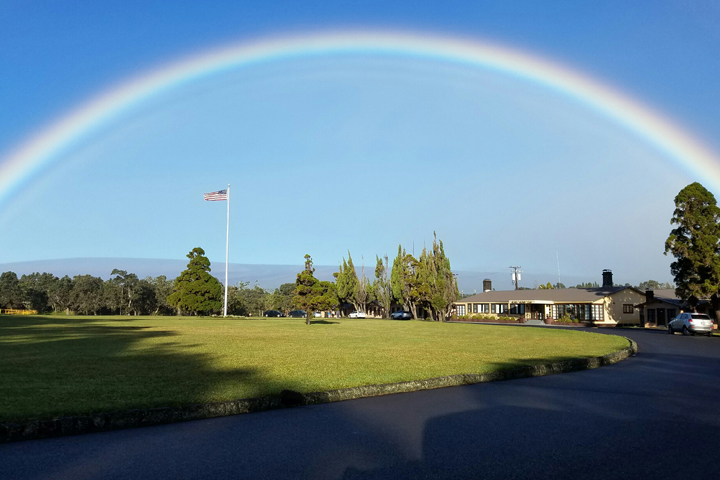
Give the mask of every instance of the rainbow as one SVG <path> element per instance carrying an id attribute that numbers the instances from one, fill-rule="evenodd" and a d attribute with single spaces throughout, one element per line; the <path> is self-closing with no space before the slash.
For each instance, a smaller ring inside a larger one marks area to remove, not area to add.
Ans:
<path id="1" fill-rule="evenodd" d="M 390 55 L 442 62 L 492 70 L 552 89 L 606 116 L 642 138 L 695 177 L 704 177 L 710 188 L 720 191 L 720 161 L 716 155 L 689 134 L 652 109 L 606 85 L 552 61 L 520 51 L 481 41 L 411 33 L 358 31 L 353 32 L 310 34 L 261 40 L 228 46 L 173 63 L 120 84 L 93 98 L 40 131 L 0 160 L 0 207 L 8 200 L 12 193 L 46 168 L 77 142 L 124 111 L 161 92 L 223 72 L 264 62 L 282 61 L 287 59 L 339 54 Z"/>

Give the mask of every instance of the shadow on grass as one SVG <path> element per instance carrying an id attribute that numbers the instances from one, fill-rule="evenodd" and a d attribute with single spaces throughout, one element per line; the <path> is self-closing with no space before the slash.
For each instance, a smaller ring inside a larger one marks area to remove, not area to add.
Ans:
<path id="1" fill-rule="evenodd" d="M 218 365 L 215 355 L 198 350 L 197 346 L 186 342 L 177 331 L 163 327 L 161 321 L 149 326 L 131 326 L 105 318 L 3 317 L 0 321 L 0 421 L 37 419 L 144 408 L 176 406 L 279 394 L 282 389 L 296 389 L 296 385 L 274 381 L 257 368 L 229 368 Z"/>
<path id="2" fill-rule="evenodd" d="M 311 325 L 335 325 L 340 323 L 340 322 L 324 320 L 311 320 Z"/>

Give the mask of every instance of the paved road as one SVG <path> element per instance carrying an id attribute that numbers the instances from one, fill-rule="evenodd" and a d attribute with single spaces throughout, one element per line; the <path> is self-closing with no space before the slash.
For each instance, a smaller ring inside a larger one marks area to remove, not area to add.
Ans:
<path id="1" fill-rule="evenodd" d="M 677 478 L 720 479 L 720 338 L 672 336 L 658 331 L 614 330 L 639 342 L 639 355 L 613 366 L 584 372 L 411 393 L 148 428 L 0 445 L 0 479 L 40 478 L 49 479 L 233 478 L 404 479 L 418 478 L 647 479 Z"/>

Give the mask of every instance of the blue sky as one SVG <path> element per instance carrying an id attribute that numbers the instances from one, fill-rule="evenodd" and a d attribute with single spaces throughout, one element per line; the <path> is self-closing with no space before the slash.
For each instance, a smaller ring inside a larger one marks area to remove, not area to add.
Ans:
<path id="1" fill-rule="evenodd" d="M 455 269 L 505 277 L 509 265 L 522 265 L 526 274 L 557 280 L 557 251 L 562 274 L 598 281 L 602 268 L 612 268 L 617 281 L 670 280 L 669 259 L 662 254 L 675 194 L 690 181 L 704 181 L 677 167 L 661 152 L 621 126 L 558 93 L 490 71 L 405 58 L 337 55 L 272 62 L 220 74 L 155 96 L 92 134 L 64 154 L 0 209 L 0 263 L 76 257 L 181 258 L 194 246 L 202 246 L 215 263 L 224 260 L 225 204 L 203 202 L 200 195 L 232 183 L 231 228 L 231 263 L 302 264 L 303 254 L 310 253 L 317 264 L 336 265 L 348 251 L 372 265 L 375 254 L 394 256 L 399 243 L 418 252 L 438 232 Z M 720 2 L 538 2 L 152 2 L 42 2 L 9 0 L 0 15 L 0 157 L 34 133 L 92 97 L 136 75 L 219 46 L 273 36 L 354 29 L 402 31 L 492 41 L 555 61 L 611 86 L 661 112 L 717 152 L 720 148 L 720 95 L 717 47 L 720 43 Z"/>

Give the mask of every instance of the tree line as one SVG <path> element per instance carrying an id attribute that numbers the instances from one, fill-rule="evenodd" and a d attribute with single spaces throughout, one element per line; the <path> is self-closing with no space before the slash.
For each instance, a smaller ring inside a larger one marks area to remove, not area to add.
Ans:
<path id="1" fill-rule="evenodd" d="M 442 322 L 449 316 L 453 303 L 458 299 L 458 288 L 442 243 L 435 236 L 431 249 L 425 249 L 417 259 L 400 246 L 390 269 L 388 256 L 377 256 L 373 281 L 366 277 L 363 264 L 359 277 L 350 253 L 334 275 L 334 282 L 322 282 L 314 278 L 311 257 L 306 255 L 306 262 L 295 283 L 286 283 L 271 291 L 242 282 L 228 288 L 228 314 L 242 316 L 262 315 L 264 310 L 278 310 L 286 313 L 294 308 L 304 308 L 307 312 L 333 309 L 351 304 L 356 311 L 367 312 L 369 304 L 384 317 L 389 316 L 393 303 L 411 312 L 415 318 L 425 316 Z M 201 247 L 189 251 L 187 268 L 173 281 L 162 276 L 140 279 L 136 274 L 114 268 L 108 280 L 87 275 L 57 277 L 50 273 L 35 273 L 18 278 L 14 271 L 0 274 L 0 308 L 21 308 L 35 310 L 41 313 L 71 313 L 86 315 L 206 315 L 222 312 L 224 289 L 220 281 L 210 274 L 211 266 Z"/>

